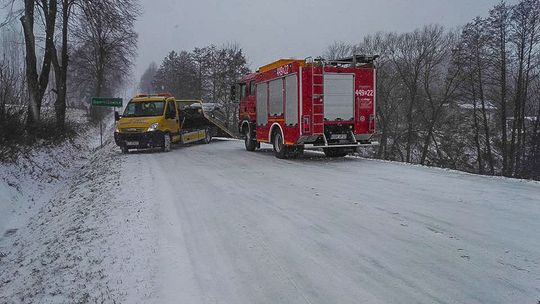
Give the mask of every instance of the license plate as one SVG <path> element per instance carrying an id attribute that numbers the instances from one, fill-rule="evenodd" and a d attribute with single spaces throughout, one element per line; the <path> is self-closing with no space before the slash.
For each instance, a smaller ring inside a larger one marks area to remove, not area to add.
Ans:
<path id="1" fill-rule="evenodd" d="M 137 141 L 126 141 L 126 145 L 131 146 L 138 146 L 139 144 L 139 142 Z"/>
<path id="2" fill-rule="evenodd" d="M 332 134 L 331 137 L 331 139 L 347 139 L 347 134 Z"/>

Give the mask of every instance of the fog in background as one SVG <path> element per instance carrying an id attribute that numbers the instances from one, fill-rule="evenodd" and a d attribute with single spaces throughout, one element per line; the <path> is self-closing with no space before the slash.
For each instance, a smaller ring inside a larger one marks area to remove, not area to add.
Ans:
<path id="1" fill-rule="evenodd" d="M 253 69 L 277 59 L 287 57 L 303 58 L 309 56 L 319 56 L 328 45 L 334 41 L 357 42 L 365 35 L 379 31 L 409 31 L 427 24 L 436 23 L 452 28 L 464 25 L 478 15 L 485 16 L 499 0 L 345 0 L 321 1 L 299 0 L 295 1 L 277 0 L 268 1 L 252 0 L 207 0 L 189 1 L 167 0 L 141 0 L 142 14 L 136 26 L 139 35 L 139 45 L 135 79 L 139 79 L 145 68 L 153 61 L 159 64 L 165 55 L 172 50 L 187 50 L 211 44 L 220 44 L 237 41 L 244 50 Z M 517 1 L 507 1 L 511 5 Z"/>

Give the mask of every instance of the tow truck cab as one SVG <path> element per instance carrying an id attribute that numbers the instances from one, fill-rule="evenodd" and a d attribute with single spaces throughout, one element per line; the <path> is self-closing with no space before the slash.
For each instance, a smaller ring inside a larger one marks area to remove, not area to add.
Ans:
<path id="1" fill-rule="evenodd" d="M 154 148 L 158 147 L 165 151 L 170 150 L 171 143 L 180 142 L 180 123 L 179 112 L 176 105 L 174 97 L 169 94 L 159 94 L 155 96 L 145 95 L 138 95 L 129 101 L 122 115 L 116 115 L 116 129 L 114 135 L 115 143 L 126 153 L 130 149 Z"/>

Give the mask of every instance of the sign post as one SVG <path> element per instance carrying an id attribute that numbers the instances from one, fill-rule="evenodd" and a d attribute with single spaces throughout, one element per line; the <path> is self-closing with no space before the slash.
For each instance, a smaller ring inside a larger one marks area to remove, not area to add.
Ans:
<path id="1" fill-rule="evenodd" d="M 92 106 L 109 107 L 113 107 L 115 112 L 117 107 L 122 107 L 123 105 L 123 99 L 121 98 L 98 97 L 93 97 L 91 101 Z M 101 147 L 103 147 L 103 129 L 102 122 L 100 119 L 100 137 Z"/>

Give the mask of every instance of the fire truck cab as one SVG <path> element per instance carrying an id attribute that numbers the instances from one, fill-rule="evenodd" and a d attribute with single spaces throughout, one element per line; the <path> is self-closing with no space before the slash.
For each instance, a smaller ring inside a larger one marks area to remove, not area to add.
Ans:
<path id="1" fill-rule="evenodd" d="M 375 61 L 379 56 L 363 55 L 356 55 L 352 57 L 329 61 L 309 58 L 304 60 L 290 59 L 282 59 L 259 68 L 257 72 L 246 76 L 239 81 L 234 92 L 239 103 L 239 131 L 245 140 L 245 146 L 248 151 L 253 151 L 260 147 L 260 143 L 271 143 L 277 158 L 289 158 L 301 154 L 305 148 L 322 149 L 328 157 L 342 157 L 362 146 L 371 146 L 379 143 L 374 140 L 376 132 L 376 72 Z"/>

